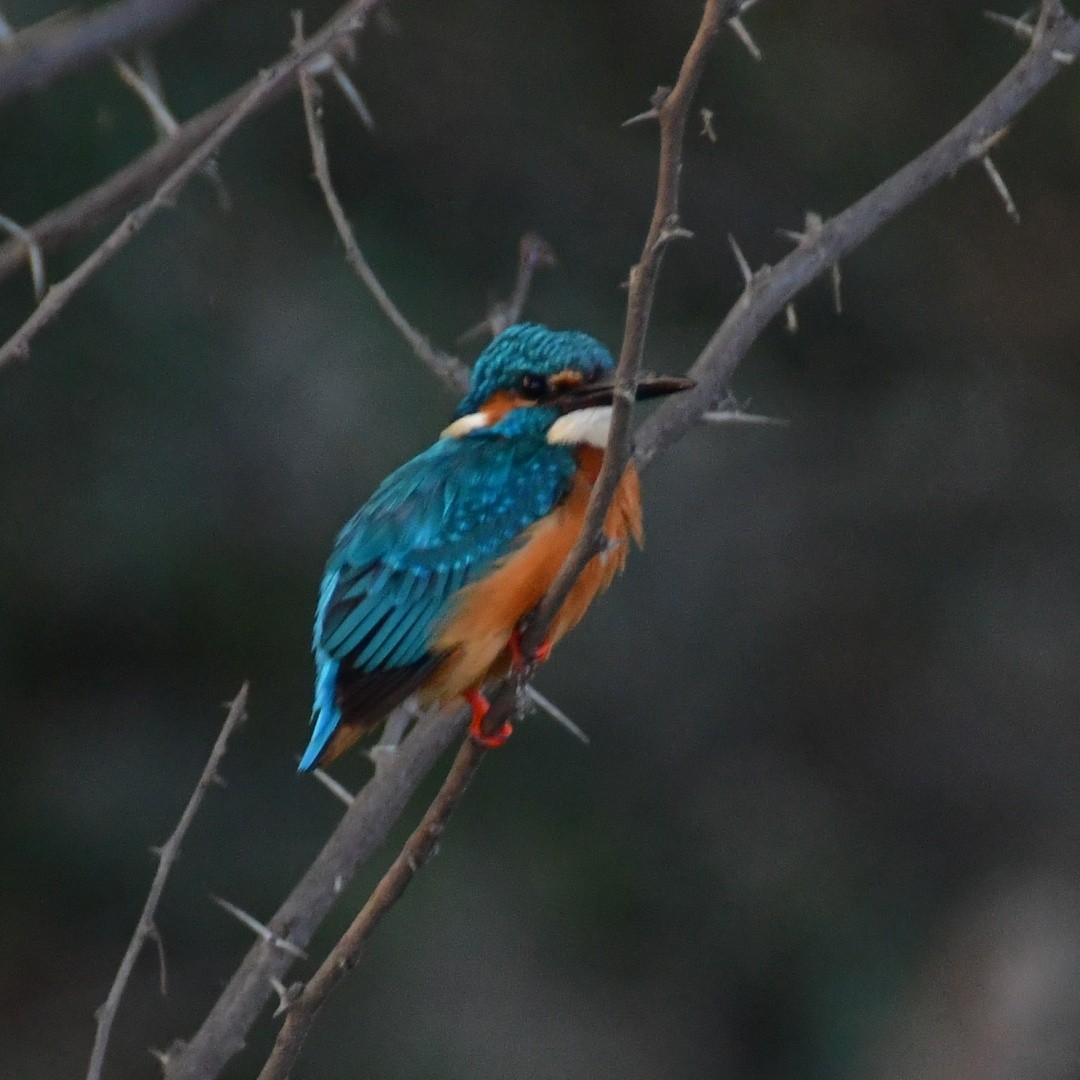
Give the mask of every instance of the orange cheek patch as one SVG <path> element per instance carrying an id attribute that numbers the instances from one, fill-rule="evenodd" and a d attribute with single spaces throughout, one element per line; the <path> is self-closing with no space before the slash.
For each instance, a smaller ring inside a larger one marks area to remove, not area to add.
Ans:
<path id="1" fill-rule="evenodd" d="M 549 378 L 549 384 L 555 391 L 562 391 L 579 386 L 584 382 L 584 375 L 578 371 L 567 369 L 557 373 Z"/>
<path id="2" fill-rule="evenodd" d="M 515 409 L 534 404 L 509 391 L 496 391 L 482 407 L 480 411 L 487 417 L 490 425 L 497 423 L 509 413 Z"/>

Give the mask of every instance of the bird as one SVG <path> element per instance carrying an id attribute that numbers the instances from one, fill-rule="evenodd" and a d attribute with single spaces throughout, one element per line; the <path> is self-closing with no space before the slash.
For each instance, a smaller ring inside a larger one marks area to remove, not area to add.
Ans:
<path id="1" fill-rule="evenodd" d="M 298 767 L 303 772 L 329 764 L 415 693 L 421 704 L 447 707 L 462 698 L 471 706 L 470 738 L 489 750 L 502 745 L 513 731 L 509 721 L 494 733 L 484 733 L 485 686 L 523 665 L 520 624 L 544 596 L 581 531 L 590 492 L 601 468 L 611 420 L 616 364 L 606 346 L 586 333 L 520 322 L 502 331 L 482 352 L 472 368 L 468 390 L 436 443 L 391 473 L 339 532 L 321 582 L 314 624 L 315 687 L 310 740 Z M 534 659 L 546 660 L 554 644 L 581 619 L 590 603 L 625 565 L 630 540 L 643 544 L 639 477 L 631 461 L 623 473 L 604 523 L 606 548 L 589 561 L 555 617 Z M 663 396 L 692 387 L 690 380 L 646 375 L 637 380 L 637 399 Z"/>

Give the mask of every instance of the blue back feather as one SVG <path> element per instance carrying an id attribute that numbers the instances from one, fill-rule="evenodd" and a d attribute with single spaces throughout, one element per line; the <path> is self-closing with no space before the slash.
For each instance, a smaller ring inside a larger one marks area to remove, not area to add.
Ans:
<path id="1" fill-rule="evenodd" d="M 339 534 L 322 581 L 314 629 L 316 684 L 312 737 L 299 766 L 303 770 L 313 767 L 341 721 L 335 691 L 342 666 L 364 673 L 404 669 L 430 659 L 430 647 L 457 591 L 482 577 L 499 560 L 512 551 L 525 529 L 552 511 L 565 496 L 576 468 L 571 448 L 546 443 L 547 430 L 559 414 L 551 408 L 535 407 L 513 410 L 494 426 L 440 441 L 391 474 Z M 551 331 L 533 324 L 519 324 L 500 334 L 476 360 L 470 390 L 455 412 L 456 417 L 477 411 L 496 390 L 515 388 L 525 373 L 548 375 L 573 367 L 590 377 L 613 370 L 615 364 L 605 347 L 585 333 Z"/>

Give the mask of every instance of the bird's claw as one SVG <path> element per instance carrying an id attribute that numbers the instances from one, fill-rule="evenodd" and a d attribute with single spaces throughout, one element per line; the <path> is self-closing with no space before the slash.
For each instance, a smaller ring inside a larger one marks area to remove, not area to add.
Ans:
<path id="1" fill-rule="evenodd" d="M 531 664 L 546 662 L 550 656 L 552 648 L 552 641 L 548 638 L 538 646 L 532 655 L 531 660 L 527 661 L 522 647 L 522 635 L 519 627 L 515 626 L 511 633 L 509 645 L 512 667 L 516 674 L 523 675 Z"/>
<path id="2" fill-rule="evenodd" d="M 490 706 L 480 689 L 474 689 L 467 692 L 465 696 L 472 710 L 472 718 L 468 733 L 471 740 L 477 745 L 486 750 L 498 749 L 503 746 L 513 731 L 513 725 L 507 721 L 503 723 L 500 729 L 492 733 L 486 733 L 483 726 L 485 717 L 490 710 Z"/>

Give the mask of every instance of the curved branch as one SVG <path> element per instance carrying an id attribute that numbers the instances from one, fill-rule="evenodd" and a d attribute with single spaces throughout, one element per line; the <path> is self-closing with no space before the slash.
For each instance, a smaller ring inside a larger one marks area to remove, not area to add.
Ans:
<path id="1" fill-rule="evenodd" d="M 759 270 L 687 373 L 698 382 L 696 388 L 668 401 L 641 426 L 637 438 L 636 462 L 642 468 L 680 437 L 723 398 L 733 372 L 767 324 L 802 290 L 922 195 L 972 161 L 981 160 L 986 147 L 1066 64 L 1065 58 L 1080 53 L 1080 21 L 1070 17 L 1056 0 L 1046 3 L 1029 51 L 971 112 L 941 139 L 851 206 L 806 234 L 797 247 L 777 265 Z"/>
<path id="2" fill-rule="evenodd" d="M 452 391 L 462 392 L 469 384 L 469 370 L 458 358 L 440 351 L 408 321 L 381 284 L 360 248 L 332 183 L 324 135 L 319 114 L 320 107 L 317 98 L 320 93 L 313 74 L 301 68 L 299 79 L 304 112 L 315 175 L 337 232 L 344 246 L 347 261 L 372 295 L 380 309 L 421 361 Z M 293 14 L 297 25 L 294 47 L 301 47 L 301 12 Z"/>
<path id="3" fill-rule="evenodd" d="M 41 302 L 19 329 L 0 349 L 0 366 L 28 353 L 30 343 L 42 329 L 55 319 L 80 289 L 142 230 L 151 219 L 168 206 L 183 187 L 220 148 L 242 123 L 264 106 L 270 98 L 293 80 L 297 71 L 306 63 L 336 46 L 341 39 L 358 31 L 368 13 L 377 7 L 383 0 L 353 0 L 346 4 L 299 50 L 295 50 L 261 75 L 238 103 L 162 183 L 152 197 L 127 216 L 113 231 L 69 276 L 50 288 Z"/>
<path id="4" fill-rule="evenodd" d="M 23 94 L 41 90 L 65 75 L 108 60 L 112 55 L 160 38 L 216 0 L 120 0 L 107 7 L 77 18 L 65 17 L 40 28 L 32 27 L 13 36 L 0 57 L 0 106 Z"/>
<path id="5" fill-rule="evenodd" d="M 606 513 L 630 455 L 629 420 L 663 248 L 678 228 L 678 192 L 686 118 L 709 50 L 729 6 L 719 0 L 708 0 L 698 31 L 684 59 L 676 86 L 657 107 L 661 133 L 660 167 L 654 211 L 640 261 L 631 271 L 626 328 L 618 369 L 613 421 L 604 463 L 592 493 L 582 533 L 525 633 L 525 648 L 535 652 L 579 574 L 596 551 Z M 367 941 L 432 853 L 446 825 L 488 752 L 469 737 L 464 740 L 448 775 L 421 822 L 342 937 L 291 1004 L 271 1054 L 258 1080 L 286 1080 L 305 1040 L 328 997 L 360 959 Z M 510 713 L 517 711 L 518 681 L 509 678 L 495 697 L 484 730 L 497 731 Z M 311 122 L 310 86 L 304 86 L 305 102 Z"/>

